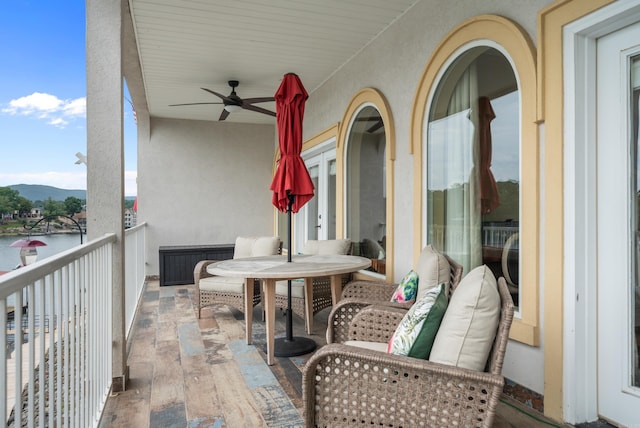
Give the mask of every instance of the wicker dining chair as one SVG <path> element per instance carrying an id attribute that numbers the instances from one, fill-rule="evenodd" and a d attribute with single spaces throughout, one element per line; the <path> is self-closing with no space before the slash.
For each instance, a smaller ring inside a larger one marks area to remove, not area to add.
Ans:
<path id="1" fill-rule="evenodd" d="M 313 316 L 322 310 L 333 305 L 332 298 L 330 277 L 321 277 L 313 278 L 313 297 L 309 303 L 305 296 L 304 280 L 292 280 L 292 312 L 304 320 L 307 333 L 312 335 L 313 323 Z M 351 253 L 351 240 L 347 239 L 337 239 L 333 240 L 308 240 L 300 254 L 307 255 L 346 255 Z M 275 307 L 285 310 L 288 308 L 288 290 L 287 281 L 276 281 Z M 343 288 L 349 281 L 352 275 L 346 274 L 342 276 L 342 284 Z M 309 311 L 312 315 L 309 317 L 306 316 L 308 302 L 310 305 Z"/>
<path id="2" fill-rule="evenodd" d="M 328 325 L 326 333 L 327 343 L 341 343 L 346 340 L 350 323 L 354 316 L 362 309 L 373 304 L 382 304 L 407 310 L 413 303 L 391 303 L 391 298 L 398 285 L 397 283 L 392 283 L 367 280 L 357 280 L 350 282 L 344 287 L 341 300 L 332 310 L 328 318 Z M 462 279 L 463 267 L 447 255 L 438 251 L 429 244 L 422 251 L 416 267 L 419 277 L 418 288 L 419 286 L 418 296 L 425 290 L 446 281 L 449 285 L 448 290 L 448 296 Z"/>
<path id="3" fill-rule="evenodd" d="M 218 260 L 202 260 L 195 265 L 194 272 L 194 280 L 196 291 L 198 318 L 200 318 L 202 308 L 216 304 L 223 304 L 235 308 L 244 313 L 244 304 L 245 300 L 244 289 L 244 279 L 240 278 L 224 277 L 212 275 L 207 272 L 207 266 Z M 275 255 L 280 254 L 282 246 L 281 240 L 277 237 L 267 236 L 263 237 L 238 237 L 235 242 L 233 259 L 242 258 Z M 260 284 L 259 280 L 254 280 L 254 286 L 253 307 L 260 302 Z"/>
<path id="4" fill-rule="evenodd" d="M 504 278 L 499 278 L 497 287 L 500 298 L 500 317 L 484 371 L 475 370 L 338 343 L 330 344 L 317 351 L 303 368 L 303 395 L 305 427 L 363 426 L 446 427 L 454 426 L 467 427 L 491 427 L 495 416 L 495 410 L 504 386 L 502 367 L 514 310 L 513 302 Z M 350 339 L 388 341 L 405 312 L 402 308 L 371 305 L 361 311 L 357 316 Z"/>

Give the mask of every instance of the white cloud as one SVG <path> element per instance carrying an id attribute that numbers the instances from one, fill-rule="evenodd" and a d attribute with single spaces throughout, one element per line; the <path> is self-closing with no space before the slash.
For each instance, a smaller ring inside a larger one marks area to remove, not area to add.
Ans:
<path id="1" fill-rule="evenodd" d="M 58 117 L 59 118 L 54 118 L 49 121 L 48 124 L 53 125 L 58 127 L 63 128 L 69 123 L 63 119 Z"/>
<path id="2" fill-rule="evenodd" d="M 70 120 L 86 117 L 86 99 L 85 97 L 68 100 L 62 100 L 55 96 L 47 93 L 34 92 L 30 95 L 11 100 L 7 107 L 2 108 L 1 112 L 12 115 L 32 116 L 44 120 L 49 124 L 63 129 L 68 124 Z"/>
<path id="3" fill-rule="evenodd" d="M 68 172 L 52 171 L 40 173 L 0 173 L 0 186 L 6 186 L 18 184 L 36 184 L 47 185 L 64 189 L 74 189 L 86 190 L 87 186 L 86 179 L 86 168 L 83 167 L 81 171 L 73 172 Z M 125 171 L 125 196 L 135 196 L 137 193 L 137 171 Z"/>
<path id="4" fill-rule="evenodd" d="M 77 116 L 78 117 L 86 117 L 86 98 L 77 98 L 76 99 L 67 101 L 63 106 L 64 115 L 73 117 Z"/>
<path id="5" fill-rule="evenodd" d="M 3 110 L 13 114 L 30 114 L 34 112 L 52 112 L 58 110 L 64 102 L 56 97 L 56 96 L 44 93 L 35 92 L 28 96 L 27 96 L 12 100 L 8 103 L 10 108 Z"/>

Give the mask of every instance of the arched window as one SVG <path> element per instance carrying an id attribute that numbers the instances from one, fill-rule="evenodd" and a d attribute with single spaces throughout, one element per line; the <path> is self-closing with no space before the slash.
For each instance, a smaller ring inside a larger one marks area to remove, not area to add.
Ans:
<path id="1" fill-rule="evenodd" d="M 487 265 L 497 277 L 506 277 L 517 306 L 519 295 L 519 255 L 518 251 L 520 214 L 520 96 L 514 71 L 505 55 L 493 47 L 481 45 L 471 47 L 459 55 L 447 68 L 437 86 L 428 110 L 426 144 L 426 222 L 427 242 L 446 253 L 462 264 L 465 272 L 483 264 Z"/>
<path id="2" fill-rule="evenodd" d="M 380 93 L 373 89 L 367 88 L 357 93 L 345 113 L 339 136 L 337 158 L 339 170 L 343 171 L 342 176 L 338 177 L 339 185 L 343 190 L 342 205 L 338 211 L 344 214 L 342 224 L 344 229 L 342 235 L 353 241 L 353 254 L 372 259 L 372 265 L 367 273 L 377 275 L 383 279 L 393 279 L 393 245 L 392 214 L 393 208 L 392 163 L 395 158 L 394 129 L 391 115 L 385 100 Z"/>
<path id="3" fill-rule="evenodd" d="M 444 38 L 434 51 L 425 68 L 414 100 L 411 130 L 410 152 L 414 155 L 414 226 L 417 238 L 414 251 L 416 259 L 424 245 L 431 243 L 463 265 L 465 273 L 481 264 L 487 264 L 497 277 L 503 276 L 509 284 L 518 310 L 509 337 L 534 346 L 539 344 L 538 316 L 539 252 L 539 169 L 538 133 L 536 121 L 536 76 L 535 49 L 527 34 L 516 24 L 505 18 L 493 15 L 482 15 L 463 22 Z"/>
<path id="4" fill-rule="evenodd" d="M 381 115 L 374 105 L 364 105 L 352 120 L 346 146 L 346 228 L 347 234 L 355 244 L 354 249 L 354 255 L 366 257 L 372 260 L 371 270 L 376 273 L 385 274 L 386 270 L 386 233 L 385 148 L 386 141 L 384 124 Z"/>

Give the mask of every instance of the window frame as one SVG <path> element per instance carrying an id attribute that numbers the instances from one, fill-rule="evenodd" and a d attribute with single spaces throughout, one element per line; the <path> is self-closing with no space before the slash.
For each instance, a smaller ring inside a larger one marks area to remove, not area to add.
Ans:
<path id="1" fill-rule="evenodd" d="M 484 45 L 496 48 L 511 62 L 520 92 L 520 207 L 520 239 L 521 281 L 520 288 L 522 304 L 510 330 L 510 338 L 532 346 L 540 346 L 539 320 L 539 165 L 538 128 L 536 121 L 537 91 L 536 56 L 534 46 L 527 34 L 516 24 L 505 18 L 493 15 L 482 15 L 465 21 L 448 34 L 435 49 L 423 72 L 414 101 L 411 123 L 410 153 L 414 155 L 414 231 L 421 238 L 414 243 L 414 259 L 417 259 L 422 248 L 426 243 L 426 193 L 425 164 L 427 113 L 435 91 L 448 66 L 457 58 L 473 46 Z"/>
<path id="2" fill-rule="evenodd" d="M 395 131 L 393 119 L 389 106 L 385 98 L 378 90 L 371 88 L 364 88 L 353 97 L 346 109 L 341 122 L 336 147 L 337 176 L 336 183 L 338 202 L 336 209 L 336 232 L 337 236 L 345 237 L 347 216 L 346 211 L 347 207 L 346 198 L 347 194 L 346 181 L 347 155 L 349 131 L 355 118 L 364 107 L 371 106 L 377 109 L 384 123 L 385 135 L 385 174 L 386 186 L 384 190 L 386 194 L 386 267 L 385 276 L 366 271 L 360 271 L 354 276 L 387 281 L 393 281 L 394 261 L 394 244 L 393 219 L 394 199 L 393 166 L 395 159 Z"/>

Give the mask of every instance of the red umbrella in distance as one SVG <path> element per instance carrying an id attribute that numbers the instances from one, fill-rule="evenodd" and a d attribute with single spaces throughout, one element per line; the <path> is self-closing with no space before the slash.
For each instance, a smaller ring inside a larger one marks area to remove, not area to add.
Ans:
<path id="1" fill-rule="evenodd" d="M 47 244 L 42 241 L 38 240 L 24 239 L 19 239 L 10 244 L 10 247 L 18 247 L 20 248 L 31 247 L 46 246 Z"/>
<path id="2" fill-rule="evenodd" d="M 47 244 L 39 240 L 32 240 L 28 238 L 26 239 L 20 239 L 13 242 L 10 247 L 20 247 L 20 258 L 23 266 L 28 265 L 36 261 L 37 257 L 37 252 L 36 247 L 42 246 L 46 246 Z"/>

